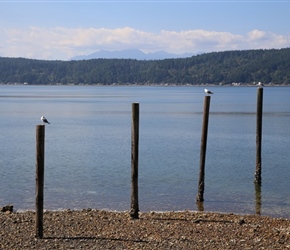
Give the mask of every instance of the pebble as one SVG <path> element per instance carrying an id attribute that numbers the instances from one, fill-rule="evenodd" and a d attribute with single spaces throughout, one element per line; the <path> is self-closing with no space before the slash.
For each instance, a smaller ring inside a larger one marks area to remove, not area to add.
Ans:
<path id="1" fill-rule="evenodd" d="M 254 215 L 246 215 L 224 214 L 186 211 L 182 212 L 157 212 L 139 213 L 139 219 L 131 220 L 129 212 L 113 212 L 89 208 L 81 210 L 49 211 L 44 212 L 44 239 L 35 239 L 35 212 L 29 211 L 21 213 L 15 212 L 8 213 L 4 212 L 0 213 L 0 249 L 8 250 L 13 249 L 126 249 L 234 249 L 289 249 L 290 243 L 290 221 L 286 219 L 280 219 Z"/>

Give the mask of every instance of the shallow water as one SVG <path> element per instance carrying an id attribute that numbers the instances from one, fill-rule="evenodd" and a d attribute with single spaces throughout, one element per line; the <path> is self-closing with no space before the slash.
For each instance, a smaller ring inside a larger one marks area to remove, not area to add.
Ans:
<path id="1" fill-rule="evenodd" d="M 52 124 L 46 125 L 45 166 L 45 209 L 88 208 L 119 210 L 128 210 L 130 206 L 131 134 L 131 107 L 133 102 L 140 102 L 139 187 L 140 211 L 189 210 L 198 210 L 195 200 L 198 184 L 200 143 L 204 95 L 203 87 L 179 87 L 125 86 L 0 86 L 0 167 L 1 171 L 0 180 L 0 206 L 12 203 L 17 210 L 34 209 L 35 189 L 35 126 L 41 123 L 40 118 L 43 114 Z M 204 202 L 203 208 L 207 211 L 242 213 L 260 213 L 264 215 L 290 217 L 289 147 L 290 143 L 290 87 L 264 87 L 262 163 L 262 184 L 261 193 L 256 190 L 253 182 L 255 170 L 256 102 L 257 87 L 218 87 L 209 88 L 214 92 L 211 101 L 207 148 Z"/>

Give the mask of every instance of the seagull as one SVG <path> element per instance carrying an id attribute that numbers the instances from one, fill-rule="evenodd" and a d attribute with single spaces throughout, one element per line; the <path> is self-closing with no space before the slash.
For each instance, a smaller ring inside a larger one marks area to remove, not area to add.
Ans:
<path id="1" fill-rule="evenodd" d="M 204 89 L 205 93 L 211 95 L 209 94 L 213 94 L 214 93 L 207 89 Z"/>
<path id="2" fill-rule="evenodd" d="M 258 85 L 259 87 L 263 87 L 265 85 L 261 82 L 259 82 Z"/>
<path id="3" fill-rule="evenodd" d="M 47 119 L 43 116 L 42 115 L 41 120 L 43 123 L 47 123 L 50 124 Z"/>

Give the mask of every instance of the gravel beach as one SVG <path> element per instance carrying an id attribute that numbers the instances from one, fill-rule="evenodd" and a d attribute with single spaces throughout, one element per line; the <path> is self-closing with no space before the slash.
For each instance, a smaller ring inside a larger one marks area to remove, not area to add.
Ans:
<path id="1" fill-rule="evenodd" d="M 35 239 L 35 212 L 31 211 L 23 212 L 12 212 L 8 211 L 0 213 L 0 250 L 17 249 L 290 249 L 290 220 L 273 218 L 256 215 L 243 215 L 200 212 L 167 212 L 161 213 L 157 212 L 139 213 L 140 218 L 132 220 L 128 212 L 113 212 L 100 210 L 85 209 L 81 210 L 49 211 L 44 212 L 44 238 L 40 239 Z"/>

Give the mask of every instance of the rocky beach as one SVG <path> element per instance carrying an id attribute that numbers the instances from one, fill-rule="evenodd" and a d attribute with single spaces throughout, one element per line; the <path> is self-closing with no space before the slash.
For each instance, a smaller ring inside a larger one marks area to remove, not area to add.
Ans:
<path id="1" fill-rule="evenodd" d="M 35 212 L 31 211 L 21 212 L 4 211 L 0 213 L 0 250 L 19 249 L 140 249 L 290 249 L 290 220 L 281 218 L 273 218 L 256 215 L 244 215 L 186 211 L 178 212 L 157 212 L 139 213 L 139 219 L 131 219 L 129 212 L 117 212 L 89 209 L 81 210 L 45 211 L 43 219 L 43 239 L 36 239 L 35 234 Z"/>

